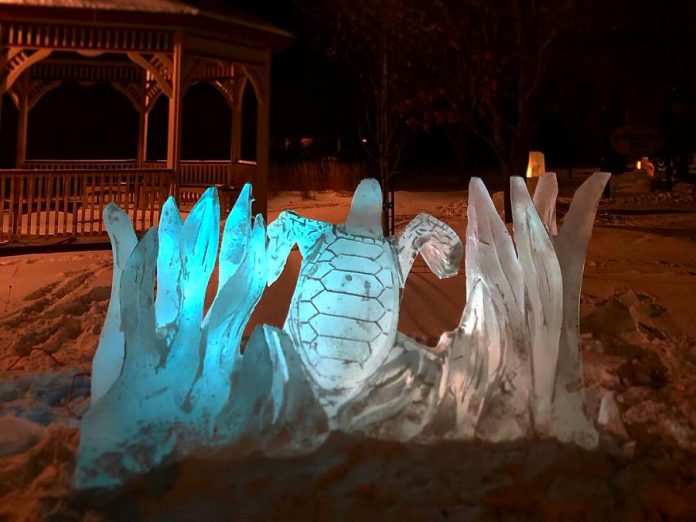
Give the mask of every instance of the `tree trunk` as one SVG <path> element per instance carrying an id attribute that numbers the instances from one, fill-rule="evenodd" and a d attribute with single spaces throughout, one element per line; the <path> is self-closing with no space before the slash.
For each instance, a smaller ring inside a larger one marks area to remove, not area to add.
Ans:
<path id="1" fill-rule="evenodd" d="M 510 164 L 503 163 L 502 168 L 504 179 L 504 219 L 505 223 L 512 223 L 512 210 L 511 201 L 510 180 L 513 174 L 513 170 Z"/>
<path id="2" fill-rule="evenodd" d="M 461 125 L 453 125 L 444 129 L 444 135 L 455 156 L 455 164 L 458 171 L 459 182 L 463 190 L 467 189 L 470 178 L 470 174 L 467 170 L 469 158 L 469 145 L 470 135 L 463 129 Z"/>
<path id="3" fill-rule="evenodd" d="M 520 153 L 515 154 L 515 153 L 511 151 L 510 158 L 506 158 L 506 160 L 501 162 L 502 171 L 504 176 L 504 217 L 505 223 L 513 223 L 510 191 L 510 178 L 513 176 L 525 176 L 525 172 L 526 158 Z"/>

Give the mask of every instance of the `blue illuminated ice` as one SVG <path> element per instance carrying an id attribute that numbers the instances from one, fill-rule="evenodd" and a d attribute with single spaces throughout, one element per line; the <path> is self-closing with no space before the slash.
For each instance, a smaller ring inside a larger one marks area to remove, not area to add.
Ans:
<path id="1" fill-rule="evenodd" d="M 245 326 L 267 283 L 266 229 L 261 215 L 251 220 L 251 187 L 245 186 L 226 222 L 219 259 L 219 283 L 215 299 L 204 317 L 203 310 L 206 291 L 218 254 L 219 204 L 215 188 L 207 190 L 183 223 L 172 198 L 164 206 L 159 228 L 145 233 L 124 263 L 121 253 L 133 243 L 132 228 L 124 226 L 124 214 L 112 204 L 103 212 L 118 259 L 113 278 L 120 277 L 120 288 L 115 285 L 103 336 L 93 362 L 93 388 L 98 391 L 83 419 L 76 482 L 77 487 L 101 487 L 117 485 L 130 476 L 148 471 L 164 461 L 201 449 L 237 444 L 241 452 L 262 449 L 270 453 L 287 454 L 294 448 L 310 448 L 322 442 L 326 431 L 325 416 L 312 395 L 290 345 L 282 334 L 267 327 L 254 333 L 243 355 L 240 351 L 241 336 Z M 290 425 L 301 414 L 313 423 L 308 428 L 286 436 Z M 281 449 L 273 447 L 273 437 L 283 441 Z"/>
<path id="2" fill-rule="evenodd" d="M 251 216 L 251 187 L 246 184 L 226 221 L 219 250 L 220 213 L 216 190 L 207 190 L 184 222 L 172 198 L 163 207 L 159 226 L 137 240 L 125 213 L 112 204 L 103 213 L 114 251 L 113 291 L 99 346 L 93 362 L 92 403 L 83 420 L 76 483 L 80 488 L 112 486 L 169 460 L 223 446 L 241 455 L 256 450 L 269 455 L 286 456 L 314 450 L 333 429 L 396 440 L 479 439 L 501 441 L 536 435 L 590 447 L 597 445 L 597 430 L 586 410 L 579 345 L 579 299 L 585 255 L 599 198 L 609 175 L 598 172 L 579 188 L 559 232 L 554 208 L 558 189 L 554 173 L 542 174 L 532 199 L 522 178 L 511 179 L 514 231 L 511 237 L 481 180 L 474 178 L 470 183 L 466 243 L 466 304 L 457 329 L 442 334 L 436 347 L 426 347 L 397 331 L 399 308 L 409 271 L 419 254 L 438 278 L 457 274 L 464 248 L 451 227 L 427 214 L 418 214 L 397 237 L 384 237 L 381 226 L 382 195 L 378 181 L 365 179 L 357 188 L 346 223 L 334 225 L 283 212 L 266 229 L 262 216 Z M 283 330 L 265 325 L 256 327 L 242 352 L 242 333 L 266 286 L 277 280 L 294 245 L 298 245 L 303 261 Z M 218 283 L 212 304 L 204 315 L 205 294 L 217 260 Z"/>

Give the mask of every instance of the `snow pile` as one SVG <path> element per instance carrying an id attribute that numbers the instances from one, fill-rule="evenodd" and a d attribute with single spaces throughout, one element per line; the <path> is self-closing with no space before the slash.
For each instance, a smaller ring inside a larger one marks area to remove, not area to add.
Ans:
<path id="1" fill-rule="evenodd" d="M 89 368 L 98 333 L 105 318 L 110 289 L 105 283 L 111 269 L 109 260 L 105 255 L 97 253 L 86 267 L 81 256 L 54 254 L 38 261 L 36 257 L 25 260 L 18 258 L 7 264 L 7 282 L 11 292 L 10 307 L 0 319 L 0 353 L 2 357 L 0 371 L 45 371 L 68 367 L 85 369 Z M 14 272 L 23 273 L 21 277 L 14 278 Z"/>
<path id="2" fill-rule="evenodd" d="M 676 329 L 670 316 L 650 295 L 623 289 L 608 298 L 585 303 L 586 313 L 583 319 L 583 348 L 587 365 L 587 379 L 592 410 L 598 413 L 600 421 L 620 445 L 635 446 L 636 441 L 643 443 L 660 439 L 663 444 L 691 451 L 696 450 L 696 400 L 690 390 L 696 389 L 696 378 L 693 369 L 696 354 L 693 341 Z"/>
<path id="3" fill-rule="evenodd" d="M 618 194 L 614 198 L 614 204 L 636 204 L 681 203 L 691 203 L 696 201 L 696 193 L 693 183 L 679 182 L 674 185 L 673 190 L 669 191 L 654 191 L 643 194 L 627 195 Z"/>
<path id="4" fill-rule="evenodd" d="M 23 452 L 37 443 L 42 436 L 43 428 L 39 425 L 21 418 L 10 416 L 0 416 L 0 457 L 15 455 Z"/>

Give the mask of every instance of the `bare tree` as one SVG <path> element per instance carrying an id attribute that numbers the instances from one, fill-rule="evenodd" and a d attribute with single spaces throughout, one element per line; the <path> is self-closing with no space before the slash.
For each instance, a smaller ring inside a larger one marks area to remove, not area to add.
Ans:
<path id="1" fill-rule="evenodd" d="M 425 12 L 420 9 L 416 0 L 297 0 L 298 4 L 318 22 L 324 30 L 323 44 L 329 58 L 346 64 L 359 81 L 361 89 L 361 105 L 358 109 L 362 115 L 360 129 L 361 141 L 381 183 L 385 202 L 383 216 L 383 226 L 387 231 L 387 196 L 393 180 L 401 168 L 405 148 L 412 129 L 407 125 L 408 113 L 408 102 L 422 86 L 418 64 L 422 50 L 414 36 L 418 36 Z"/>
<path id="2" fill-rule="evenodd" d="M 427 64 L 432 84 L 413 102 L 416 109 L 421 101 L 424 124 L 445 122 L 447 131 L 458 149 L 464 146 L 457 140 L 468 139 L 466 130 L 476 135 L 489 145 L 498 159 L 504 176 L 524 175 L 528 155 L 540 116 L 540 103 L 546 80 L 553 74 L 555 62 L 563 55 L 564 35 L 573 38 L 577 19 L 582 18 L 574 0 L 431 0 L 420 4 L 428 23 L 422 27 L 420 41 L 432 49 L 432 54 Z M 506 183 L 506 219 L 510 218 L 509 184 Z"/>
<path id="3" fill-rule="evenodd" d="M 325 24 L 330 35 L 329 56 L 350 65 L 363 86 L 366 139 L 370 156 L 374 161 L 385 189 L 400 166 L 405 141 L 413 127 L 440 127 L 450 137 L 456 152 L 463 151 L 472 132 L 489 145 L 499 161 L 504 176 L 524 175 L 527 159 L 542 113 L 541 103 L 554 75 L 558 75 L 563 59 L 577 59 L 596 17 L 598 0 L 297 0 Z M 511 219 L 509 184 L 505 183 L 506 219 Z"/>

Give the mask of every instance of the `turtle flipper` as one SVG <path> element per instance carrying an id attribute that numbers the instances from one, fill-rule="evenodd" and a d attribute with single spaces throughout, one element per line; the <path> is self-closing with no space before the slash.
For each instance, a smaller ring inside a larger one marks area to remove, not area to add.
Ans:
<path id="1" fill-rule="evenodd" d="M 418 254 L 422 255 L 428 266 L 438 278 L 452 277 L 458 273 L 463 253 L 463 246 L 459 237 L 449 226 L 431 215 L 421 213 L 414 218 L 400 235 L 391 239 L 398 261 L 398 268 L 402 288 L 405 284 L 405 281 Z"/>
<path id="2" fill-rule="evenodd" d="M 294 245 L 297 244 L 304 258 L 327 228 L 331 228 L 330 224 L 302 217 L 291 211 L 284 211 L 267 227 L 268 245 L 267 249 L 268 255 L 268 273 L 267 282 L 268 286 L 275 282 L 284 269 L 288 256 Z"/>

